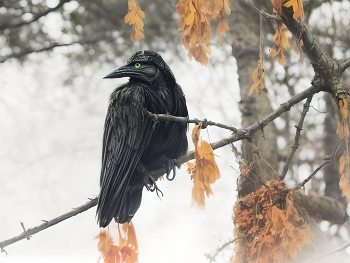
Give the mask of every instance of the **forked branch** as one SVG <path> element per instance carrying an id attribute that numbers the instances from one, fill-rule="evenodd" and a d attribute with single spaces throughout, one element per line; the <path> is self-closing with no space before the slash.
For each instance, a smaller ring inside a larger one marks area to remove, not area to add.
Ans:
<path id="1" fill-rule="evenodd" d="M 286 175 L 294 155 L 299 146 L 299 141 L 301 130 L 303 129 L 303 125 L 304 121 L 306 115 L 309 110 L 309 108 L 312 98 L 312 96 L 310 96 L 307 100 L 305 104 L 304 103 L 303 111 L 300 118 L 298 125 L 295 126 L 296 130 L 296 132 L 294 140 L 290 148 L 289 154 L 288 156 L 281 175 L 280 178 L 282 180 L 284 179 Z"/>

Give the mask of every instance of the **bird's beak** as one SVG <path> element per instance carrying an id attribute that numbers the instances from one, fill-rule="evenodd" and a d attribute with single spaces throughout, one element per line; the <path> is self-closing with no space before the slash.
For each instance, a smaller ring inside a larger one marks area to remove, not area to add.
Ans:
<path id="1" fill-rule="evenodd" d="M 130 68 L 126 65 L 127 66 L 123 66 L 111 72 L 105 76 L 104 77 L 103 79 L 110 78 L 116 78 L 129 77 L 130 75 Z"/>

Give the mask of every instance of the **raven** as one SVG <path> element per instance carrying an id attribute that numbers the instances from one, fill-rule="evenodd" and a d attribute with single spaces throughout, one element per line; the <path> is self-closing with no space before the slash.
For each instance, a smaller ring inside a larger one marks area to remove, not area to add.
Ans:
<path id="1" fill-rule="evenodd" d="M 97 216 L 100 227 L 106 227 L 114 217 L 117 223 L 129 222 L 140 206 L 142 195 L 143 186 L 152 191 L 157 190 L 157 195 L 159 190 L 150 172 L 165 167 L 167 171 L 167 179 L 172 180 L 168 177 L 170 171 L 176 167 L 172 160 L 186 153 L 188 145 L 186 136 L 187 124 L 176 122 L 165 122 L 155 123 L 146 111 L 156 114 L 168 114 L 176 116 L 188 117 L 188 114 L 185 97 L 180 86 L 176 82 L 175 78 L 171 70 L 159 54 L 153 51 L 146 50 L 134 53 L 125 66 L 120 67 L 103 78 L 111 78 L 130 77 L 129 82 L 117 87 L 111 95 L 104 127 L 102 161 L 100 180 L 100 192 L 97 209 Z"/>

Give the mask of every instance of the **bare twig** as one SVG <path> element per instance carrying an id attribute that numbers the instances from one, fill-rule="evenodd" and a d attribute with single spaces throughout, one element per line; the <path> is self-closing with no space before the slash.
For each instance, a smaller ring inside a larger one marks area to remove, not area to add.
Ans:
<path id="1" fill-rule="evenodd" d="M 350 240 L 346 242 L 346 243 L 339 247 L 332 250 L 321 255 L 315 257 L 308 261 L 308 263 L 314 262 L 320 259 L 328 256 L 335 253 L 343 250 L 350 246 Z"/>
<path id="2" fill-rule="evenodd" d="M 18 53 L 13 53 L 3 57 L 0 57 L 0 63 L 2 63 L 11 58 L 19 58 L 23 57 L 32 53 L 38 53 L 42 52 L 49 51 L 55 48 L 60 47 L 70 46 L 76 44 L 84 45 L 85 44 L 90 44 L 98 42 L 106 39 L 107 38 L 103 38 L 99 37 L 101 38 L 88 39 L 84 40 L 80 40 L 74 41 L 70 43 L 54 43 L 47 47 L 42 48 L 38 49 L 27 49 L 22 51 Z"/>
<path id="3" fill-rule="evenodd" d="M 23 231 L 27 236 L 26 235 L 27 240 L 31 240 L 30 239 L 31 236 L 27 235 L 27 231 L 25 227 L 23 222 L 20 222 L 20 223 L 22 227 Z"/>
<path id="4" fill-rule="evenodd" d="M 146 110 L 145 111 L 156 123 L 159 122 L 174 122 L 189 123 L 193 123 L 197 125 L 199 125 L 202 121 L 204 124 L 204 126 L 216 126 L 225 129 L 229 130 L 235 133 L 239 130 L 238 129 L 232 126 L 227 125 L 211 121 L 206 120 L 208 119 L 201 120 L 194 118 L 196 119 L 190 119 L 186 117 L 182 117 L 174 116 L 167 114 L 154 114 Z"/>
<path id="5" fill-rule="evenodd" d="M 48 14 L 57 10 L 62 7 L 65 3 L 72 1 L 70 0 L 61 0 L 58 4 L 58 5 L 52 8 L 49 8 L 47 9 L 43 12 L 36 14 L 32 17 L 32 19 L 24 21 L 23 19 L 22 21 L 15 23 L 6 23 L 2 25 L 0 25 L 0 31 L 8 28 L 12 28 L 21 27 L 21 26 L 30 24 L 36 21 L 42 17 Z M 10 19 L 9 21 L 11 21 Z"/>
<path id="6" fill-rule="evenodd" d="M 216 262 L 216 257 L 224 248 L 233 243 L 238 239 L 236 238 L 234 239 L 230 239 L 226 241 L 226 242 L 216 249 L 209 254 L 204 255 L 211 261 L 208 262 L 212 263 L 210 262 Z"/>
<path id="7" fill-rule="evenodd" d="M 261 155 L 258 148 L 253 141 L 248 141 L 249 144 L 253 150 L 253 154 L 254 152 L 258 157 L 259 158 L 261 159 L 272 172 L 273 173 L 276 175 L 277 175 L 277 173 L 270 163 L 265 159 L 263 155 Z"/>
<path id="8" fill-rule="evenodd" d="M 331 163 L 335 163 L 335 159 L 337 155 L 337 152 L 342 142 L 344 142 L 344 140 L 342 140 L 338 142 L 335 148 L 330 156 L 327 156 L 324 158 L 323 159 L 320 166 L 313 172 L 304 180 L 296 187 L 295 188 L 295 189 L 299 189 L 303 187 L 309 180 L 311 180 L 316 173 L 325 166 Z"/>
<path id="9" fill-rule="evenodd" d="M 21 225 L 23 229 L 23 233 L 17 236 L 7 240 L 0 242 L 1 253 L 2 252 L 7 252 L 3 249 L 7 246 L 26 238 L 29 239 L 29 237 L 43 230 L 61 222 L 72 217 L 89 209 L 97 205 L 97 204 L 98 197 L 92 199 L 87 203 L 81 206 L 76 208 L 69 212 L 59 216 L 42 224 L 26 230 L 22 222 L 21 221 Z"/>
<path id="10" fill-rule="evenodd" d="M 278 20 L 277 19 L 279 18 L 275 15 L 273 15 L 268 13 L 264 10 L 261 10 L 254 5 L 251 0 L 242 0 L 243 2 L 254 9 L 254 10 L 262 15 L 268 19 Z"/>
<path id="11" fill-rule="evenodd" d="M 283 168 L 282 174 L 281 174 L 280 178 L 282 181 L 285 177 L 289 168 L 291 162 L 295 153 L 299 146 L 299 140 L 301 131 L 303 128 L 303 123 L 306 115 L 309 110 L 309 108 L 312 98 L 312 96 L 310 96 L 305 103 L 303 109 L 298 125 L 295 126 L 296 130 L 296 132 L 294 140 L 290 148 L 289 154 L 287 158 L 286 162 Z"/>

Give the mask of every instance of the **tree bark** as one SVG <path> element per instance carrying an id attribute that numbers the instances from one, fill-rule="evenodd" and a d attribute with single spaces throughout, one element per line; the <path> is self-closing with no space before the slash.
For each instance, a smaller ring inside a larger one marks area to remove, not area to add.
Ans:
<path id="1" fill-rule="evenodd" d="M 267 93 L 262 92 L 260 96 L 254 92 L 251 96 L 248 95 L 249 89 L 254 82 L 252 76 L 252 72 L 258 66 L 257 62 L 259 58 L 259 40 L 260 32 L 259 15 L 250 8 L 240 1 L 234 1 L 232 4 L 232 14 L 229 21 L 230 27 L 230 35 L 232 35 L 232 55 L 236 58 L 238 70 L 241 97 L 240 108 L 242 115 L 242 127 L 247 127 L 273 111 Z M 278 163 L 276 127 L 273 122 L 271 124 L 255 134 L 252 140 L 269 164 L 261 161 L 259 156 L 255 154 L 250 144 L 245 139 L 242 143 L 242 157 L 250 163 L 257 164 L 257 172 L 266 180 L 278 179 Z"/>

